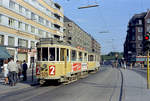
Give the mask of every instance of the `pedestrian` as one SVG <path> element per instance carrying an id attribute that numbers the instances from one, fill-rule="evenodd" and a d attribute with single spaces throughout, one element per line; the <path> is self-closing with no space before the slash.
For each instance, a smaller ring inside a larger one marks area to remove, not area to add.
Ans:
<path id="1" fill-rule="evenodd" d="M 22 73 L 22 70 L 20 62 L 18 60 L 16 61 L 18 69 L 17 72 L 17 80 L 21 81 L 20 80 L 20 77 Z"/>
<path id="2" fill-rule="evenodd" d="M 124 61 L 124 69 L 126 69 L 126 61 Z"/>
<path id="3" fill-rule="evenodd" d="M 23 69 L 22 73 L 23 75 L 23 81 L 26 81 L 27 79 L 27 71 L 28 67 L 25 60 L 22 62 L 24 62 L 22 67 Z"/>
<path id="4" fill-rule="evenodd" d="M 4 63 L 2 67 L 3 69 L 5 81 L 5 84 L 8 84 L 9 83 L 8 78 L 9 73 L 8 66 L 8 60 L 4 60 Z"/>
<path id="5" fill-rule="evenodd" d="M 10 58 L 10 60 L 8 64 L 9 76 L 10 80 L 10 84 L 11 86 L 15 86 L 17 81 L 17 70 L 18 68 L 16 62 L 14 62 L 13 58 Z"/>

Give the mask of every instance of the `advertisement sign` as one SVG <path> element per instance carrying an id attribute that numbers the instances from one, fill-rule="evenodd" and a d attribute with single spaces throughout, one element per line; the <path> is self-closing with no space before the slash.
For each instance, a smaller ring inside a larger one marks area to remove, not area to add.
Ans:
<path id="1" fill-rule="evenodd" d="M 54 65 L 50 65 L 49 68 L 49 75 L 55 75 L 55 71 L 56 69 Z"/>
<path id="2" fill-rule="evenodd" d="M 74 71 L 78 71 L 81 70 L 81 63 L 73 63 L 72 65 L 72 69 L 73 73 Z"/>
<path id="3" fill-rule="evenodd" d="M 87 63 L 82 63 L 82 71 L 83 71 L 88 69 Z"/>

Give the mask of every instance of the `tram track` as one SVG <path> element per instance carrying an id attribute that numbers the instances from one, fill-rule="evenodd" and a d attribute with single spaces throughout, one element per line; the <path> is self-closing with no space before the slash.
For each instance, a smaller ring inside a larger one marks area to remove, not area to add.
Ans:
<path id="1" fill-rule="evenodd" d="M 121 85 L 120 92 L 119 101 L 123 101 L 123 95 L 124 91 L 123 86 L 124 88 L 124 84 L 123 80 L 124 82 L 123 78 L 123 74 L 121 70 L 119 69 L 121 76 Z"/>
<path id="2" fill-rule="evenodd" d="M 25 89 L 11 93 L 8 93 L 5 95 L 0 96 L 1 101 L 42 101 L 40 100 L 47 101 L 88 101 L 92 101 L 90 100 L 94 97 L 91 96 L 89 99 L 89 95 L 93 94 L 95 97 L 94 101 L 98 101 L 99 97 L 101 99 L 100 101 L 122 101 L 122 94 L 123 90 L 119 90 L 124 88 L 120 88 L 120 81 L 122 86 L 122 83 L 119 71 L 117 69 L 107 68 L 106 68 L 99 71 L 95 74 L 90 74 L 87 78 L 78 80 L 77 82 L 72 83 L 68 85 L 50 86 L 40 87 L 42 86 L 37 86 Z M 120 93 L 120 97 L 119 95 Z M 107 100 L 106 99 L 107 97 Z"/>

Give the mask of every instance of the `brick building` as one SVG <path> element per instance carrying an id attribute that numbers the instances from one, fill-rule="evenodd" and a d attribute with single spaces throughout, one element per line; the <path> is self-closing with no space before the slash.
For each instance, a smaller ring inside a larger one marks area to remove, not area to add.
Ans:
<path id="1" fill-rule="evenodd" d="M 138 62 L 137 57 L 142 56 L 146 55 L 145 54 L 144 49 L 144 44 L 143 46 L 144 41 L 145 40 L 143 40 L 146 33 L 149 32 L 150 32 L 150 11 L 148 10 L 149 11 L 138 14 L 135 14 L 130 20 L 128 24 L 127 34 L 126 39 L 124 45 L 124 55 L 125 59 L 129 62 Z"/>

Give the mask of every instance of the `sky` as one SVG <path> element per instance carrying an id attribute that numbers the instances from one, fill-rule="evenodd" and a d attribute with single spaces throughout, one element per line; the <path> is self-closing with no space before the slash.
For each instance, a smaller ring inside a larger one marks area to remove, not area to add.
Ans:
<path id="1" fill-rule="evenodd" d="M 58 3 L 63 7 L 64 11 L 64 15 L 66 16 L 77 24 L 85 31 L 95 38 L 101 45 L 101 53 L 103 54 L 107 54 L 110 52 L 123 52 L 123 45 L 126 37 L 127 31 L 127 26 L 129 21 L 135 13 L 136 14 L 144 12 L 146 12 L 149 8 L 150 10 L 150 0 L 53 0 Z M 99 4 L 99 6 L 97 7 L 82 9 L 78 9 L 78 7 L 90 5 L 94 5 L 92 4 Z M 102 31 L 106 31 L 109 33 L 101 33 L 99 32 L 104 32 Z"/>

